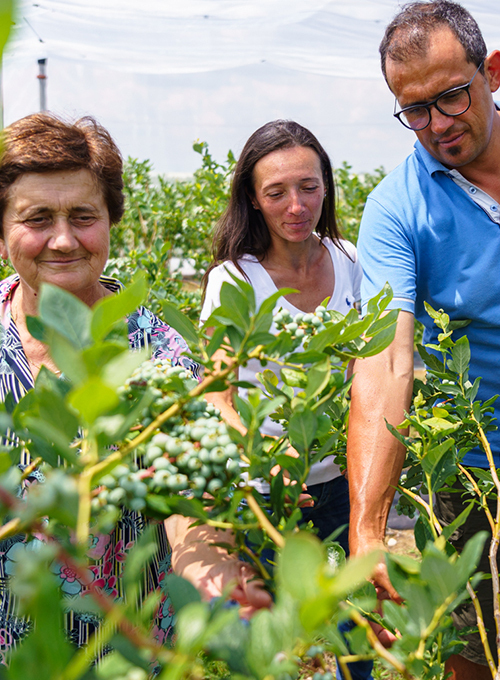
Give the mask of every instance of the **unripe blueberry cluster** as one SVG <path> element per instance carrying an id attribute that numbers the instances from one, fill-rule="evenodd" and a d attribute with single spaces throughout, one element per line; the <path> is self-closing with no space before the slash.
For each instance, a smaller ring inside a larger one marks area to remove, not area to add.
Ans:
<path id="1" fill-rule="evenodd" d="M 141 397 L 147 390 L 153 397 L 153 402 L 141 413 L 141 424 L 145 427 L 151 423 L 155 418 L 166 410 L 197 385 L 197 381 L 188 370 L 181 366 L 172 367 L 169 360 L 155 360 L 154 362 L 146 361 L 138 367 L 126 381 L 124 386 L 118 389 L 118 393 L 121 399 L 132 400 Z M 196 417 L 196 414 L 204 412 L 206 408 L 205 400 L 199 399 L 191 401 L 183 408 L 187 415 Z M 167 428 L 171 427 L 173 421 L 169 421 Z"/>
<path id="2" fill-rule="evenodd" d="M 322 304 L 315 309 L 314 313 L 307 313 L 299 312 L 293 316 L 287 309 L 282 309 L 272 318 L 278 330 L 289 332 L 298 347 L 302 342 L 307 347 L 309 338 L 326 329 L 325 322 L 331 321 L 331 314 Z"/>
<path id="3" fill-rule="evenodd" d="M 316 672 L 313 676 L 312 680 L 334 680 L 334 675 L 330 672 L 328 671 L 323 673 L 319 672 Z"/>
<path id="4" fill-rule="evenodd" d="M 101 478 L 96 496 L 92 500 L 93 511 L 110 511 L 123 505 L 134 511 L 145 510 L 147 494 L 174 495 L 182 491 L 200 499 L 205 492 L 213 496 L 219 493 L 227 494 L 230 488 L 239 482 L 241 473 L 238 446 L 232 442 L 225 424 L 221 420 L 219 411 L 200 396 L 185 403 L 180 414 L 167 420 L 147 444 L 137 448 L 137 462 L 119 464 L 108 474 Z M 149 421 L 167 409 L 197 383 L 186 370 L 178 367 L 172 368 L 168 362 L 158 361 L 153 363 L 148 362 L 137 369 L 121 391 L 121 399 L 137 398 L 146 390 L 153 391 L 154 400 L 142 415 L 144 420 Z"/>

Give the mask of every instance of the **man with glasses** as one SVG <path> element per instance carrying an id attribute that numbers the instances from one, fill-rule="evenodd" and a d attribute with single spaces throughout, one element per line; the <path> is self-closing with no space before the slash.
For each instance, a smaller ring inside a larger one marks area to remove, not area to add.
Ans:
<path id="1" fill-rule="evenodd" d="M 488 54 L 478 26 L 470 14 L 457 3 L 444 0 L 406 4 L 387 29 L 380 47 L 383 74 L 395 98 L 395 117 L 417 136 L 414 152 L 374 190 L 367 201 L 360 232 L 358 251 L 364 271 L 362 294 L 365 302 L 389 280 L 394 292 L 392 307 L 401 309 L 395 341 L 383 354 L 356 362 L 349 430 L 348 462 L 351 497 L 350 541 L 352 555 L 383 546 L 386 520 L 404 460 L 404 450 L 386 428 L 385 419 L 396 426 L 402 422 L 410 404 L 413 378 L 413 330 L 415 317 L 425 325 L 424 342 L 433 342 L 438 331 L 424 309 L 424 301 L 447 312 L 453 319 L 470 319 L 466 332 L 472 349 L 471 380 L 482 377 L 478 398 L 484 400 L 500 392 L 500 117 L 491 95 L 500 86 L 500 51 Z M 491 678 L 478 634 L 472 634 L 462 652 L 448 659 L 446 669 L 457 680 Z M 484 581 L 479 588 L 479 598 L 484 611 L 491 649 L 496 650 L 490 581 Z M 436 507 L 442 520 L 448 524 L 460 511 L 460 493 L 442 493 Z M 373 576 L 380 597 L 399 601 L 382 560 Z M 485 514 L 473 510 L 456 543 L 458 550 L 471 535 L 489 527 L 478 524 Z M 455 616 L 456 627 L 476 626 L 473 607 L 466 606 Z M 485 454 L 478 448 L 466 456 L 465 465 L 488 468 Z M 500 430 L 488 436 L 500 467 Z M 500 399 L 496 405 L 496 417 L 500 420 Z M 488 570 L 487 556 L 479 569 Z"/>

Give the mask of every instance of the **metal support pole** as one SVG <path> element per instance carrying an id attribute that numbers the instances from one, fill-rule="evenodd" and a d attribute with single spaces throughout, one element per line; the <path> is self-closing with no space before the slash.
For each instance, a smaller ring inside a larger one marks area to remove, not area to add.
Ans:
<path id="1" fill-rule="evenodd" d="M 47 111 L 46 94 L 46 81 L 47 77 L 46 72 L 46 63 L 47 59 L 43 58 L 38 60 L 39 68 L 39 73 L 37 77 L 40 83 L 40 111 Z"/>

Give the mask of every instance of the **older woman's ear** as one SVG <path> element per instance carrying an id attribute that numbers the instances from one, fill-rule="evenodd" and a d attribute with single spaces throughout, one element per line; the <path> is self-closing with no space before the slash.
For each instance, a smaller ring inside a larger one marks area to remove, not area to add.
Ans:
<path id="1" fill-rule="evenodd" d="M 3 259 L 8 259 L 9 257 L 8 250 L 4 240 L 0 238 L 0 257 Z"/>

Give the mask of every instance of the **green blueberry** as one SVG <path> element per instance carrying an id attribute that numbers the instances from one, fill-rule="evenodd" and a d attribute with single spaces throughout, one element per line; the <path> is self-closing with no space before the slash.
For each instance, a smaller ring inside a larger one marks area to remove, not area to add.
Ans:
<path id="1" fill-rule="evenodd" d="M 116 485 L 117 480 L 110 474 L 108 474 L 103 476 L 99 482 L 99 484 L 101 484 L 109 488 L 109 489 L 113 489 Z"/>
<path id="2" fill-rule="evenodd" d="M 217 444 L 217 435 L 214 433 L 210 433 L 212 434 L 208 434 L 204 435 L 200 441 L 201 446 L 207 449 L 211 449 L 215 447 Z"/>
<path id="3" fill-rule="evenodd" d="M 172 439 L 172 437 L 168 443 L 167 441 L 166 447 L 166 451 L 171 455 L 178 455 L 184 451 L 184 446 L 182 442 L 178 439 Z"/>
<path id="4" fill-rule="evenodd" d="M 229 457 L 226 452 L 222 447 L 217 447 L 212 449 L 210 453 L 210 462 L 217 464 L 225 463 Z"/>
<path id="5" fill-rule="evenodd" d="M 135 483 L 133 491 L 136 497 L 139 498 L 144 498 L 146 495 L 148 491 L 148 487 L 144 482 L 140 481 Z"/>
<path id="6" fill-rule="evenodd" d="M 142 511 L 146 506 L 146 501 L 142 498 L 133 498 L 128 504 L 131 510 L 138 512 Z"/>
<path id="7" fill-rule="evenodd" d="M 192 456 L 189 460 L 187 464 L 187 466 L 190 471 L 195 471 L 200 470 L 202 466 L 202 462 L 198 457 L 194 456 Z"/>
<path id="8" fill-rule="evenodd" d="M 156 470 L 168 470 L 171 465 L 167 458 L 166 458 L 162 456 L 159 457 L 154 459 L 152 462 L 153 468 L 154 466 Z"/>
<path id="9" fill-rule="evenodd" d="M 116 479 L 118 479 L 129 473 L 129 469 L 126 465 L 121 464 L 119 465 L 118 465 L 112 470 L 110 474 Z"/>
<path id="10" fill-rule="evenodd" d="M 210 452 L 207 448 L 203 448 L 199 450 L 198 455 L 199 459 L 204 463 L 209 463 L 210 461 Z"/>
<path id="11" fill-rule="evenodd" d="M 205 488 L 207 483 L 205 478 L 199 475 L 192 477 L 191 481 L 195 489 L 202 490 L 206 489 Z"/>
<path id="12" fill-rule="evenodd" d="M 240 471 L 240 463 L 236 460 L 229 459 L 227 462 L 226 466 L 226 470 L 227 470 L 229 474 L 234 475 L 238 474 Z"/>
<path id="13" fill-rule="evenodd" d="M 213 479 L 209 481 L 207 488 L 208 492 L 212 494 L 216 493 L 221 487 L 222 489 L 223 483 L 218 479 Z"/>
<path id="14" fill-rule="evenodd" d="M 236 456 L 238 453 L 238 449 L 237 445 L 231 442 L 231 443 L 225 446 L 225 448 L 226 452 L 229 457 Z"/>
<path id="15" fill-rule="evenodd" d="M 153 477 L 153 485 L 162 488 L 166 486 L 166 481 L 171 475 L 169 471 L 165 470 L 158 470 Z"/>
<path id="16" fill-rule="evenodd" d="M 212 476 L 212 470 L 210 466 L 206 465 L 202 465 L 200 469 L 200 475 L 207 479 Z"/>
<path id="17" fill-rule="evenodd" d="M 187 489 L 189 485 L 187 476 L 183 474 L 178 474 L 170 476 L 167 480 L 166 484 L 169 489 L 173 491 L 179 491 Z"/>
<path id="18" fill-rule="evenodd" d="M 121 505 L 124 501 L 126 497 L 126 492 L 121 488 L 114 488 L 109 494 L 108 501 L 114 505 Z"/>

